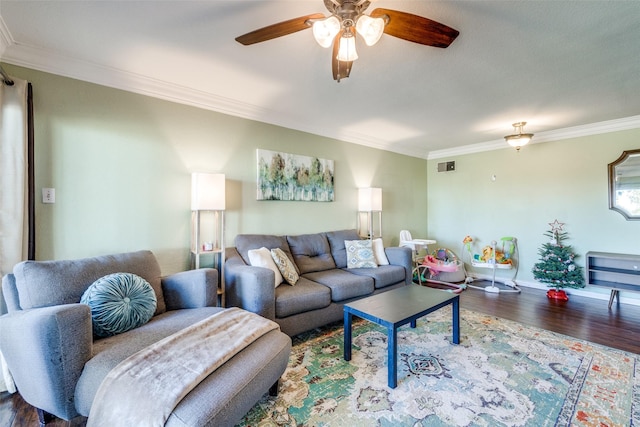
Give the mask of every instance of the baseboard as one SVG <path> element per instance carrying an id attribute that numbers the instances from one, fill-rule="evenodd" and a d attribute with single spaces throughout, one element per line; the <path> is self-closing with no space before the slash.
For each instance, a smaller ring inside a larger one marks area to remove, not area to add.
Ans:
<path id="1" fill-rule="evenodd" d="M 609 301 L 611 289 L 609 288 L 590 286 L 588 285 L 584 288 L 578 289 L 566 288 L 564 289 L 567 294 L 597 299 L 607 301 Z M 619 291 L 620 303 L 640 306 L 640 293 L 625 291 Z M 550 288 L 540 282 L 534 282 L 519 280 L 515 280 L 518 286 L 536 289 L 545 290 L 545 291 Z M 473 273 L 468 275 L 474 279 L 491 281 L 493 276 Z"/>

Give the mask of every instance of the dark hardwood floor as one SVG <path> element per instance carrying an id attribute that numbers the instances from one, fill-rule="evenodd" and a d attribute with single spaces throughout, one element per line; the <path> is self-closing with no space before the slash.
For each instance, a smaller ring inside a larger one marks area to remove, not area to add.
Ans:
<path id="1" fill-rule="evenodd" d="M 635 305 L 614 303 L 609 310 L 608 301 L 572 295 L 567 302 L 560 302 L 546 298 L 546 290 L 523 288 L 521 293 L 503 293 L 495 294 L 473 289 L 464 290 L 461 295 L 461 307 L 507 319 L 581 339 L 630 352 L 640 354 L 640 307 Z"/>
<path id="2" fill-rule="evenodd" d="M 607 301 L 575 296 L 570 296 L 569 302 L 557 302 L 548 300 L 544 290 L 523 288 L 521 294 L 509 293 L 494 294 L 474 289 L 468 289 L 461 293 L 461 307 L 507 319 L 581 339 L 635 353 L 640 355 L 640 307 L 632 305 L 615 303 L 609 310 Z M 13 427 L 30 427 L 39 425 L 36 410 L 23 401 L 18 393 L 11 395 L 4 391 L 0 396 L 0 426 Z M 79 418 L 69 422 L 57 419 L 48 425 L 56 427 L 85 426 L 85 419 Z"/>

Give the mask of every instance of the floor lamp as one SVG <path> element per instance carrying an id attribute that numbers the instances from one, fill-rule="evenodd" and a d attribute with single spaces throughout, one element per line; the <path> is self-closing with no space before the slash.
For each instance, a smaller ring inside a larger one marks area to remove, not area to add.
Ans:
<path id="1" fill-rule="evenodd" d="M 212 266 L 218 270 L 218 293 L 220 306 L 224 306 L 224 260 L 225 256 L 224 233 L 225 187 L 225 174 L 192 173 L 192 195 L 191 199 L 192 225 L 191 251 L 193 268 L 201 268 L 201 258 L 210 256 L 213 260 Z"/>

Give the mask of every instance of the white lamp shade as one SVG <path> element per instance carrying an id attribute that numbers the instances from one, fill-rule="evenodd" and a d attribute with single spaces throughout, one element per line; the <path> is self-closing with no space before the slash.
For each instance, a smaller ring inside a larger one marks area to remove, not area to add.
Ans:
<path id="1" fill-rule="evenodd" d="M 192 180 L 191 210 L 225 210 L 225 174 L 192 173 Z"/>
<path id="2" fill-rule="evenodd" d="M 339 19 L 335 16 L 331 16 L 325 19 L 316 21 L 312 25 L 313 33 L 314 37 L 320 46 L 326 48 L 330 47 L 333 42 L 334 38 L 339 32 L 341 27 Z"/>
<path id="3" fill-rule="evenodd" d="M 372 46 L 378 42 L 381 37 L 383 33 L 385 24 L 384 19 L 380 18 L 372 18 L 366 15 L 363 15 L 358 18 L 356 25 L 356 29 L 358 33 L 362 36 L 368 46 Z"/>
<path id="4" fill-rule="evenodd" d="M 362 212 L 382 211 L 382 188 L 360 188 L 358 192 L 358 210 Z"/>
<path id="5" fill-rule="evenodd" d="M 339 61 L 351 62 L 359 58 L 356 51 L 356 41 L 354 35 L 346 36 L 340 37 L 339 42 L 339 49 L 337 57 Z"/>

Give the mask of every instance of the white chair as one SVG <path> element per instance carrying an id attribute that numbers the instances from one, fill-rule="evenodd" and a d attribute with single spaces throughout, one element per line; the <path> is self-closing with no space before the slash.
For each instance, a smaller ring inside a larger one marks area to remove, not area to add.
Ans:
<path id="1" fill-rule="evenodd" d="M 413 239 L 410 232 L 407 230 L 401 230 L 400 232 L 399 247 L 408 247 L 412 249 L 413 270 L 412 275 L 418 275 L 418 282 L 422 283 L 419 266 L 424 262 L 424 258 L 428 252 L 428 245 L 437 243 L 435 240 L 421 239 Z"/>

